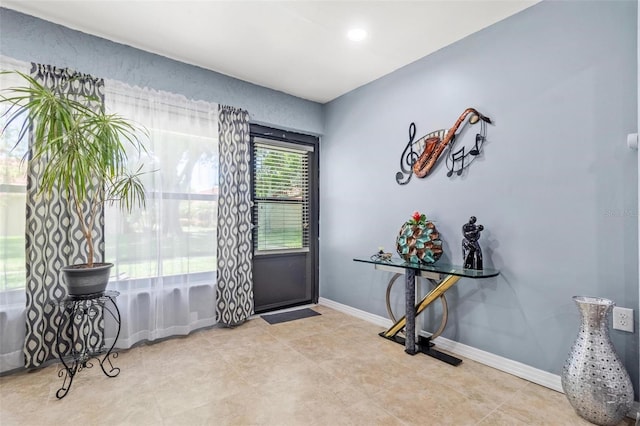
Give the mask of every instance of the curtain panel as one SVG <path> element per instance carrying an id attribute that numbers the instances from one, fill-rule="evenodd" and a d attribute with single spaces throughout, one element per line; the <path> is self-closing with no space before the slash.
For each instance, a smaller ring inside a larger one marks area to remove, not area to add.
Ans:
<path id="1" fill-rule="evenodd" d="M 106 206 L 106 259 L 115 264 L 108 288 L 119 291 L 121 295 L 116 300 L 122 316 L 122 328 L 116 347 L 127 348 L 140 341 L 151 341 L 175 335 L 185 335 L 196 329 L 215 324 L 216 245 L 211 243 L 217 239 L 216 225 L 218 186 L 218 104 L 191 100 L 181 95 L 132 86 L 116 81 L 106 80 L 106 110 L 115 112 L 144 126 L 147 132 L 143 137 L 147 152 L 130 152 L 129 159 L 132 171 L 141 166 L 144 173 L 142 179 L 147 196 L 146 208 L 128 213 Z M 106 342 L 112 336 L 107 328 Z"/>
<path id="2" fill-rule="evenodd" d="M 86 244 L 78 217 L 74 212 L 74 207 L 62 190 L 48 198 L 38 196 L 40 176 L 45 162 L 29 160 L 27 174 L 26 233 L 26 334 L 24 347 L 25 367 L 35 367 L 50 359 L 57 357 L 59 349 L 64 355 L 70 348 L 72 337 L 64 335 L 56 346 L 56 333 L 60 319 L 59 308 L 51 301 L 60 300 L 66 296 L 66 288 L 63 283 L 61 267 L 85 262 Z M 104 80 L 70 70 L 47 65 L 32 63 L 30 75 L 48 89 L 82 99 L 86 96 L 97 100 L 90 106 L 103 109 L 104 99 Z M 93 230 L 96 262 L 102 262 L 104 250 L 104 214 L 100 211 Z M 97 347 L 102 340 L 103 330 L 103 319 L 101 314 L 91 319 L 91 324 L 81 324 L 90 328 L 89 340 Z M 89 206 L 87 202 L 82 206 L 84 215 L 89 215 Z"/>
<path id="3" fill-rule="evenodd" d="M 252 267 L 252 242 L 250 146 L 250 136 L 249 115 L 247 111 L 227 106 L 221 106 L 219 111 L 220 179 L 218 215 L 217 302 L 217 319 L 220 324 L 234 326 L 243 323 L 254 311 Z"/>

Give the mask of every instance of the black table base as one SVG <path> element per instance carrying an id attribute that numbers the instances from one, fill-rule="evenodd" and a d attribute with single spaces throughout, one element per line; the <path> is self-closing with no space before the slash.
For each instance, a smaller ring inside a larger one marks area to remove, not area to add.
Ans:
<path id="1" fill-rule="evenodd" d="M 411 355 L 414 355 L 418 353 L 422 353 L 437 359 L 453 366 L 457 366 L 462 363 L 461 359 L 455 357 L 440 351 L 434 348 L 435 344 L 432 342 L 430 337 L 419 336 L 415 344 L 415 349 L 413 353 L 409 352 L 406 349 L 405 352 Z M 399 344 L 405 346 L 406 341 L 405 338 L 397 334 L 392 336 L 386 336 L 386 332 L 382 332 L 378 334 L 385 339 Z"/>

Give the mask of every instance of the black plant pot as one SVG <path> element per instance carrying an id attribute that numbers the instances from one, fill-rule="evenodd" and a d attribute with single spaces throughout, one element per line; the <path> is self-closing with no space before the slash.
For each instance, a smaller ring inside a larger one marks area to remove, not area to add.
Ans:
<path id="1" fill-rule="evenodd" d="M 93 267 L 88 267 L 87 264 L 80 264 L 68 266 L 62 268 L 69 296 L 79 296 L 104 292 L 108 282 L 111 268 L 113 267 L 113 263 L 94 263 Z"/>

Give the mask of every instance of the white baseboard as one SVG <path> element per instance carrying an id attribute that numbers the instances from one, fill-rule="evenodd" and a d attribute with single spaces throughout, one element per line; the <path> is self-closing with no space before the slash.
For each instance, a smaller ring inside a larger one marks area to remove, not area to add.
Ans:
<path id="1" fill-rule="evenodd" d="M 435 341 L 440 348 L 508 373 L 540 385 L 564 394 L 562 387 L 560 375 L 550 373 L 513 360 L 506 358 L 442 337 L 438 337 Z"/>
<path id="2" fill-rule="evenodd" d="M 392 324 L 390 320 L 386 318 L 357 309 L 350 306 L 339 303 L 332 300 L 320 297 L 318 303 L 318 304 L 326 306 L 333 309 L 350 315 L 382 327 L 389 328 Z"/>
<path id="3" fill-rule="evenodd" d="M 442 349 L 516 376 L 556 391 L 563 393 L 560 376 L 482 350 L 447 339 L 443 337 L 438 337 L 436 341 L 438 347 Z M 361 319 L 382 327 L 387 328 L 391 327 L 393 324 L 390 319 L 373 314 L 321 297 L 318 303 L 325 306 Z M 640 410 L 640 403 L 636 401 L 627 416 L 635 419 Z M 429 333 L 420 330 L 420 335 L 429 336 Z"/>

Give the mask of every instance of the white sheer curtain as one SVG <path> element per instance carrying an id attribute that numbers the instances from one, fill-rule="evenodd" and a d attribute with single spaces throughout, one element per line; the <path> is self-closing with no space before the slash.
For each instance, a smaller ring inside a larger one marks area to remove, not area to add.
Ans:
<path id="1" fill-rule="evenodd" d="M 189 100 L 182 96 L 154 90 L 128 86 L 120 82 L 106 81 L 105 104 L 108 112 L 116 112 L 145 126 L 149 133 L 148 152 L 138 156 L 131 154 L 130 159 L 134 168 L 141 162 L 149 173 L 143 177 L 147 195 L 147 206 L 128 215 L 113 207 L 107 207 L 105 214 L 106 261 L 116 263 L 108 288 L 120 291 L 117 302 L 122 318 L 122 327 L 117 346 L 123 348 L 142 340 L 153 340 L 173 335 L 186 334 L 195 329 L 215 324 L 216 243 L 218 182 L 218 133 L 217 104 Z"/>
<path id="2" fill-rule="evenodd" d="M 27 149 L 27 142 L 25 138 L 19 147 L 15 147 L 21 123 L 14 123 L 0 136 L 0 372 L 12 370 L 24 366 L 23 348 L 25 337 L 25 309 L 26 297 L 25 293 L 26 271 L 25 249 L 26 163 L 20 162 Z M 0 55 L 0 69 L 8 71 L 19 71 L 29 74 L 29 64 Z M 24 85 L 24 81 L 14 75 L 4 73 L 0 78 L 0 89 Z M 5 126 L 5 119 L 0 117 L 0 128 Z M 6 105 L 0 109 L 0 116 L 6 109 Z"/>

